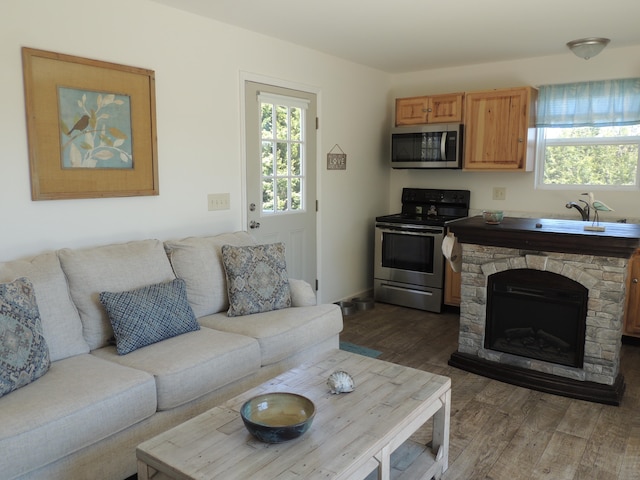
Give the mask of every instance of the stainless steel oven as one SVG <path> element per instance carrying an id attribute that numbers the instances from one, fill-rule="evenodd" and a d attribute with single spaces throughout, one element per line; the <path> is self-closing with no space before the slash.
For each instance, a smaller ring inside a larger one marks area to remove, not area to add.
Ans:
<path id="1" fill-rule="evenodd" d="M 445 235 L 447 221 L 468 216 L 470 192 L 466 191 L 404 188 L 402 196 L 402 213 L 384 216 L 376 218 L 374 249 L 374 298 L 380 302 L 396 304 L 423 310 L 438 312 L 442 310 L 444 279 L 444 258 L 442 252 L 442 242 Z"/>
<path id="2" fill-rule="evenodd" d="M 412 225 L 380 223 L 376 223 L 374 281 L 374 295 L 376 300 L 388 303 L 402 302 L 404 306 L 437 312 L 441 311 L 443 280 L 443 258 L 441 245 L 444 237 L 444 228 Z"/>

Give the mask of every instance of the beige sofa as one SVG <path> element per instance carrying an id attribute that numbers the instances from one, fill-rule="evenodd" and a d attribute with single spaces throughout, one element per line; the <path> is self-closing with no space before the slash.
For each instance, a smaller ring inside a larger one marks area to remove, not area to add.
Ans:
<path id="1" fill-rule="evenodd" d="M 315 305 L 315 294 L 305 282 L 289 279 L 292 307 L 243 316 L 229 317 L 226 279 L 220 251 L 223 245 L 253 245 L 253 240 L 245 231 L 209 237 L 195 237 L 174 241 L 148 240 L 83 249 L 64 249 L 21 260 L 0 264 L 0 282 L 9 282 L 20 277 L 27 277 L 33 284 L 51 362 L 49 370 L 40 378 L 0 398 L 0 477 L 5 478 L 81 479 L 124 479 L 136 472 L 135 448 L 137 444 L 285 370 L 338 346 L 338 335 L 342 328 L 342 313 L 336 304 Z M 185 280 L 188 301 L 201 328 L 119 355 L 111 341 L 113 334 L 109 318 L 99 299 L 99 291 L 121 292 L 175 279 Z"/>

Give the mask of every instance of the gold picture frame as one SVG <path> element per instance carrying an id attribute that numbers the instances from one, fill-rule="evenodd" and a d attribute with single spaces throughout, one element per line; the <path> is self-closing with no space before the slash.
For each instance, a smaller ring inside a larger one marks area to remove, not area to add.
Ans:
<path id="1" fill-rule="evenodd" d="M 153 71 L 145 69 L 23 47 L 22 51 L 32 200 L 46 200 L 159 195 L 155 106 L 155 77 Z"/>

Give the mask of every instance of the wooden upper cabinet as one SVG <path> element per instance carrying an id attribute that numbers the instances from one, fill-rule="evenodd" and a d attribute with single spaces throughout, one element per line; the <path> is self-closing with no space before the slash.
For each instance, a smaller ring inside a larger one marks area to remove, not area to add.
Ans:
<path id="1" fill-rule="evenodd" d="M 640 251 L 636 251 L 629 261 L 626 290 L 625 318 L 624 321 L 624 334 L 636 337 L 640 337 Z"/>
<path id="2" fill-rule="evenodd" d="M 463 113 L 464 93 L 449 94 L 403 98 L 396 99 L 396 126 L 401 126 L 452 122 L 461 123 L 463 119 Z"/>
<path id="3" fill-rule="evenodd" d="M 464 170 L 516 171 L 532 171 L 535 154 L 535 111 L 537 96 L 537 90 L 531 87 L 519 87 L 466 93 L 465 100 Z"/>

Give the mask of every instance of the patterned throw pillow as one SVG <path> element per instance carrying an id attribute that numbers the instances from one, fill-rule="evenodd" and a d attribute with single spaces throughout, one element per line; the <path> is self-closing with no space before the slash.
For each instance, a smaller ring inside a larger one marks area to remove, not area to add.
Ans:
<path id="1" fill-rule="evenodd" d="M 222 246 L 222 257 L 227 279 L 227 284 L 230 307 L 227 312 L 228 316 L 238 316 L 286 308 L 291 306 L 291 298 L 286 267 L 284 244 L 280 243 L 239 247 L 228 245 Z"/>
<path id="2" fill-rule="evenodd" d="M 0 397 L 32 382 L 46 373 L 50 366 L 49 350 L 43 335 L 40 316 L 32 283 L 26 278 L 19 278 L 10 283 L 0 284 Z"/>
<path id="3" fill-rule="evenodd" d="M 185 281 L 181 279 L 176 279 L 172 281 L 146 286 L 135 290 L 116 293 L 108 292 L 100 292 L 99 298 L 106 310 L 113 328 L 116 341 L 116 347 L 119 354 L 123 355 L 145 346 L 158 342 L 162 340 L 200 329 L 194 314 L 187 300 Z"/>

